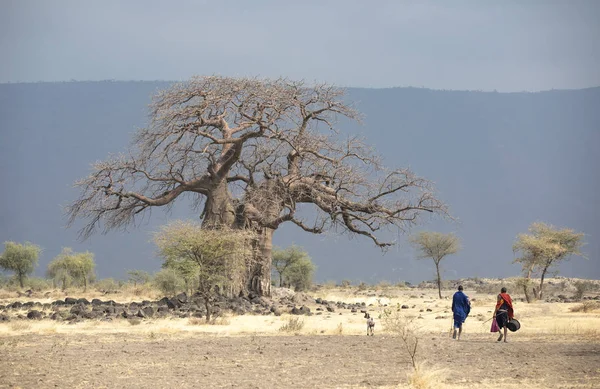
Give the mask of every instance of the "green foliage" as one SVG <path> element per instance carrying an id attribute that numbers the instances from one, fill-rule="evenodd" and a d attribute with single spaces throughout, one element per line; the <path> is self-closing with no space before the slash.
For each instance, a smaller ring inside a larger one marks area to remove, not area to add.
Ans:
<path id="1" fill-rule="evenodd" d="M 311 261 L 310 257 L 307 256 L 297 261 L 287 269 L 286 274 L 287 283 L 296 291 L 304 291 L 309 289 L 312 285 L 313 276 L 316 269 L 316 267 Z"/>
<path id="2" fill-rule="evenodd" d="M 236 230 L 223 227 L 219 229 L 203 229 L 200 224 L 187 221 L 176 221 L 163 227 L 159 232 L 154 235 L 154 241 L 159 250 L 159 255 L 163 258 L 165 266 L 172 269 L 176 269 L 179 274 L 188 277 L 197 277 L 198 291 L 207 299 L 211 298 L 215 286 L 224 289 L 234 285 L 241 286 L 244 281 L 244 275 L 248 259 L 253 257 L 252 242 L 257 238 L 254 232 L 246 230 Z"/>
<path id="3" fill-rule="evenodd" d="M 539 273 L 540 277 L 539 297 L 542 298 L 543 292 L 543 284 L 545 276 L 551 269 L 564 260 L 568 260 L 572 256 L 583 256 L 581 250 L 584 234 L 566 228 L 560 229 L 548 224 L 539 222 L 532 224 L 529 228 L 529 234 L 519 234 L 513 246 L 513 252 L 521 252 L 522 255 L 514 260 L 515 263 L 520 263 L 527 278 L 533 273 Z"/>
<path id="4" fill-rule="evenodd" d="M 431 232 L 423 231 L 412 237 L 410 240 L 418 251 L 418 259 L 433 259 L 436 264 L 437 265 L 445 256 L 457 253 L 460 249 L 460 241 L 458 237 L 451 233 L 446 234 L 437 232 Z"/>
<path id="5" fill-rule="evenodd" d="M 44 278 L 34 277 L 28 277 L 25 282 L 25 287 L 34 291 L 45 291 L 51 289 L 52 289 L 52 281 Z"/>
<path id="6" fill-rule="evenodd" d="M 136 287 L 138 284 L 143 285 L 149 283 L 151 279 L 151 277 L 149 273 L 145 271 L 141 270 L 128 270 L 127 273 L 129 282 L 133 283 Z"/>
<path id="7" fill-rule="evenodd" d="M 65 290 L 69 283 L 74 282 L 84 287 L 84 291 L 87 290 L 88 283 L 93 281 L 95 277 L 94 271 L 95 265 L 93 253 L 88 252 L 78 253 L 67 247 L 63 248 L 62 252 L 49 263 L 47 273 L 49 276 L 62 284 L 62 289 Z"/>
<path id="8" fill-rule="evenodd" d="M 0 256 L 0 267 L 1 269 L 14 272 L 18 280 L 21 287 L 24 287 L 24 282 L 27 275 L 31 274 L 38 263 L 38 259 L 41 252 L 41 248 L 34 244 L 27 242 L 23 244 L 8 241 L 4 243 L 5 245 L 5 251 Z"/>
<path id="9" fill-rule="evenodd" d="M 279 286 L 290 285 L 290 282 L 286 282 L 286 279 L 292 266 L 303 259 L 309 258 L 307 252 L 295 245 L 293 245 L 285 249 L 274 249 L 272 253 L 272 269 L 279 279 Z"/>
<path id="10" fill-rule="evenodd" d="M 154 275 L 153 281 L 155 285 L 163 294 L 168 295 L 174 295 L 181 292 L 185 290 L 185 283 L 181 276 L 177 272 L 172 269 L 162 269 Z"/>
<path id="11" fill-rule="evenodd" d="M 112 293 L 116 292 L 120 290 L 122 286 L 122 282 L 120 281 L 115 280 L 112 278 L 105 278 L 107 279 L 102 279 L 95 282 L 94 284 L 94 288 L 98 291 L 102 292 L 103 293 Z"/>
<path id="12" fill-rule="evenodd" d="M 163 268 L 170 269 L 174 271 L 180 276 L 184 283 L 186 290 L 191 292 L 198 287 L 198 281 L 200 273 L 200 268 L 198 264 L 194 261 L 190 259 L 181 259 L 167 258 L 163 264 Z"/>
<path id="13" fill-rule="evenodd" d="M 418 251 L 418 259 L 432 259 L 436 267 L 436 275 L 439 297 L 441 300 L 442 296 L 441 292 L 442 284 L 440 269 L 440 263 L 442 259 L 448 255 L 455 254 L 461 249 L 459 237 L 451 233 L 446 234 L 437 232 L 429 232 L 423 231 L 412 237 L 411 237 L 410 241 Z"/>

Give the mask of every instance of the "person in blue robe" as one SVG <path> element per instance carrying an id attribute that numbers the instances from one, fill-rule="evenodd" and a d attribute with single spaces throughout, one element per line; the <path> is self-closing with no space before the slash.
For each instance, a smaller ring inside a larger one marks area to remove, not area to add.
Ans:
<path id="1" fill-rule="evenodd" d="M 462 332 L 462 326 L 468 316 L 470 312 L 470 301 L 467 295 L 463 291 L 463 287 L 464 286 L 460 285 L 457 292 L 453 296 L 452 308 L 454 324 L 453 339 L 459 340 Z"/>

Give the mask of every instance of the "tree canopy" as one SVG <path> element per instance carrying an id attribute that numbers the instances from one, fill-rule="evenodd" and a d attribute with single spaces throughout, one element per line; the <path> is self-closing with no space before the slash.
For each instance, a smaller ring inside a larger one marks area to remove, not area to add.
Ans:
<path id="1" fill-rule="evenodd" d="M 315 267 L 306 251 L 295 245 L 282 249 L 277 249 L 273 251 L 273 256 L 272 263 L 273 269 L 277 274 L 279 281 L 279 287 L 288 286 L 292 287 L 296 290 L 303 290 L 308 289 L 312 282 L 312 277 L 315 270 Z"/>
<path id="2" fill-rule="evenodd" d="M 428 232 L 424 231 L 410 238 L 412 243 L 418 251 L 418 259 L 432 259 L 436 267 L 436 277 L 438 288 L 439 298 L 442 298 L 441 291 L 441 285 L 440 262 L 445 256 L 457 253 L 460 249 L 460 241 L 458 237 L 451 233 L 447 234 L 436 232 Z"/>
<path id="3" fill-rule="evenodd" d="M 58 256 L 49 263 L 47 272 L 50 277 L 60 280 L 63 290 L 66 289 L 67 284 L 70 280 L 74 280 L 83 286 L 85 291 L 87 289 L 87 285 L 93 279 L 95 265 L 93 253 L 89 252 L 76 253 L 71 248 L 65 247 Z"/>
<path id="4" fill-rule="evenodd" d="M 4 251 L 0 256 L 0 268 L 14 272 L 22 289 L 24 286 L 24 281 L 27 276 L 32 273 L 38 263 L 38 259 L 42 249 L 38 246 L 29 242 L 22 244 L 9 241 L 4 243 L 5 247 Z"/>
<path id="5" fill-rule="evenodd" d="M 522 264 L 523 270 L 528 279 L 532 273 L 540 273 L 539 299 L 543 297 L 543 285 L 545 276 L 551 269 L 562 261 L 567 260 L 572 256 L 583 256 L 581 249 L 584 243 L 583 239 L 585 235 L 572 229 L 566 228 L 561 229 L 545 223 L 539 222 L 535 222 L 529 228 L 529 234 L 518 234 L 513 247 L 513 252 L 521 252 L 521 256 L 516 258 L 514 262 Z"/>

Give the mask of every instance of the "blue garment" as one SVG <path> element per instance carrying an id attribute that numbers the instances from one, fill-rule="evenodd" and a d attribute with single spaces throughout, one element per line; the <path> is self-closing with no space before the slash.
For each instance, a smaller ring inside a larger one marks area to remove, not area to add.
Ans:
<path id="1" fill-rule="evenodd" d="M 452 308 L 454 320 L 454 327 L 458 328 L 462 326 L 470 312 L 470 303 L 468 298 L 462 291 L 458 291 L 454 294 L 453 299 Z"/>

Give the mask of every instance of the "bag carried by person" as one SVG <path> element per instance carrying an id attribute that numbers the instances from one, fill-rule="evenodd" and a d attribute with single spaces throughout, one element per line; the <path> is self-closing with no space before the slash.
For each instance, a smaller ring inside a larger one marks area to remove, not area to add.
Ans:
<path id="1" fill-rule="evenodd" d="M 500 331 L 500 329 L 498 325 L 495 316 L 492 321 L 491 329 L 490 332 L 495 333 Z"/>

